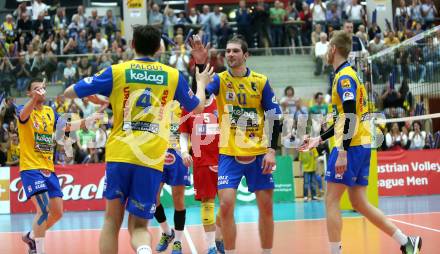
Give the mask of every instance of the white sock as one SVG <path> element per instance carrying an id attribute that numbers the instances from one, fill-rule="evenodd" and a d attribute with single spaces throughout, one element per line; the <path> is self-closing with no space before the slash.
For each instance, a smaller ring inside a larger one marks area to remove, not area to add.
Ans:
<path id="1" fill-rule="evenodd" d="M 44 241 L 44 237 L 41 238 L 37 237 L 36 239 L 35 237 L 36 248 L 37 254 L 44 254 L 45 250 Z"/>
<path id="2" fill-rule="evenodd" d="M 397 229 L 393 235 L 392 237 L 401 245 L 405 245 L 407 243 L 408 239 L 408 238 L 405 234 L 404 235 L 400 229 Z"/>
<path id="3" fill-rule="evenodd" d="M 272 249 L 263 249 L 262 252 L 262 254 L 272 254 Z"/>
<path id="4" fill-rule="evenodd" d="M 340 254 L 342 253 L 342 249 L 341 242 L 330 242 L 330 244 L 331 254 Z"/>
<path id="5" fill-rule="evenodd" d="M 221 239 L 222 237 L 221 227 L 220 227 L 216 225 L 216 232 L 215 230 L 216 239 Z"/>
<path id="6" fill-rule="evenodd" d="M 35 238 L 34 232 L 35 231 L 31 230 L 29 236 L 32 240 L 33 239 Z"/>
<path id="7" fill-rule="evenodd" d="M 235 254 L 235 249 L 231 250 L 225 250 L 225 254 Z"/>
<path id="8" fill-rule="evenodd" d="M 183 231 L 181 231 L 175 230 L 175 240 L 173 241 L 177 241 L 182 242 Z"/>
<path id="9" fill-rule="evenodd" d="M 138 247 L 136 253 L 139 254 L 152 254 L 152 250 L 150 246 L 146 245 L 142 245 Z"/>
<path id="10" fill-rule="evenodd" d="M 172 234 L 171 229 L 166 221 L 162 223 L 160 223 L 160 226 L 163 232 L 167 235 L 168 235 L 168 236 Z"/>
<path id="11" fill-rule="evenodd" d="M 216 246 L 215 243 L 215 231 L 210 231 L 212 232 L 205 232 L 205 236 L 207 244 L 208 244 L 208 248 L 211 248 Z"/>

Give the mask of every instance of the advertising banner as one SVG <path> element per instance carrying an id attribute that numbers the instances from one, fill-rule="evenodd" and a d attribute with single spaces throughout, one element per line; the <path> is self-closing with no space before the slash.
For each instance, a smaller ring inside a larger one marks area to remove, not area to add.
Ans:
<path id="1" fill-rule="evenodd" d="M 66 165 L 64 166 L 56 165 L 56 173 L 59 179 L 63 194 L 64 206 L 65 211 L 105 210 L 105 199 L 103 196 L 105 185 L 105 164 L 91 164 L 83 165 L 79 165 Z M 9 205 L 9 194 L 10 192 L 10 201 L 11 213 L 19 213 L 34 212 L 34 208 L 31 202 L 27 202 L 20 177 L 19 170 L 17 167 L 10 167 L 10 181 L 8 176 L 3 181 L 0 173 L 0 203 L 7 195 L 3 193 L 8 193 L 7 202 Z M 274 193 L 274 202 L 285 202 L 294 200 L 292 169 L 292 162 L 290 157 L 286 156 L 277 156 L 277 168 L 273 175 L 276 185 Z M 237 204 L 255 204 L 255 194 L 248 192 L 246 182 L 243 177 L 237 191 Z M 171 186 L 165 185 L 161 193 L 161 202 L 164 207 L 173 207 Z M 198 205 L 198 202 L 194 200 L 194 190 L 192 186 L 186 188 L 185 193 L 185 203 L 187 207 Z M 4 168 L 0 172 L 4 171 L 9 173 L 9 168 Z M 9 184 L 9 193 L 5 190 Z M 1 192 L 2 186 L 5 191 Z"/>
<path id="2" fill-rule="evenodd" d="M 10 212 L 10 197 L 9 188 L 8 188 L 10 184 L 10 172 L 8 167 L 0 167 L 0 214 L 9 214 Z"/>
<path id="3" fill-rule="evenodd" d="M 440 149 L 433 149 L 431 150 L 418 150 L 412 151 L 408 150 L 394 151 L 384 151 L 378 152 L 378 177 L 379 195 L 384 196 L 398 196 L 405 195 L 409 196 L 414 195 L 427 195 L 440 194 Z"/>

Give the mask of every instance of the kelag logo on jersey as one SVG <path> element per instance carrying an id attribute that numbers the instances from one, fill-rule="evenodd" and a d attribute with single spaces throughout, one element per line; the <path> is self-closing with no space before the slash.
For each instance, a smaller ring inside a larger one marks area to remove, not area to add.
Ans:
<path id="1" fill-rule="evenodd" d="M 34 137 L 35 141 L 35 149 L 39 151 L 46 152 L 51 152 L 53 148 L 52 135 L 46 134 L 35 133 Z"/>
<path id="2" fill-rule="evenodd" d="M 229 107 L 229 112 L 231 120 L 231 124 L 234 126 L 238 123 L 241 117 L 245 118 L 242 120 L 246 120 L 246 127 L 254 127 L 258 126 L 258 117 L 257 112 L 255 108 L 242 108 L 238 106 L 231 106 L 233 107 Z"/>
<path id="3" fill-rule="evenodd" d="M 167 85 L 168 83 L 168 73 L 164 71 L 151 71 L 132 69 L 128 69 L 125 71 L 126 77 L 126 83 L 139 83 L 153 85 Z"/>
<path id="4" fill-rule="evenodd" d="M 52 144 L 52 136 L 48 134 L 43 134 L 35 133 L 35 142 L 45 144 Z"/>

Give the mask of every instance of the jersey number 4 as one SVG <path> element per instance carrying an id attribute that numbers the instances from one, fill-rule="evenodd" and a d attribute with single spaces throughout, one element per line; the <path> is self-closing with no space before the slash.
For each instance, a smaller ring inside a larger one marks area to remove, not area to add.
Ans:
<path id="1" fill-rule="evenodd" d="M 138 107 L 147 108 L 151 106 L 151 88 L 146 88 L 144 92 L 142 94 L 138 99 L 136 103 L 136 107 Z"/>

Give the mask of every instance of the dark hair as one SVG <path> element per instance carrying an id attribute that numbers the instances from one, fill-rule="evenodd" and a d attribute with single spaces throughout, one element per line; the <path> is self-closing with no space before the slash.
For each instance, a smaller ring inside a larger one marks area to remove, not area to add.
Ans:
<path id="1" fill-rule="evenodd" d="M 409 91 L 409 88 L 408 84 L 409 80 L 406 78 L 404 79 L 403 80 L 401 84 L 401 88 L 400 86 L 399 92 L 401 95 L 406 96 L 406 95 Z"/>
<path id="2" fill-rule="evenodd" d="M 133 42 L 135 49 L 136 53 L 147 56 L 153 56 L 160 47 L 161 37 L 161 32 L 157 29 L 150 25 L 138 25 L 133 28 Z"/>
<path id="3" fill-rule="evenodd" d="M 284 95 L 287 96 L 287 92 L 288 90 L 292 90 L 293 95 L 295 92 L 293 87 L 291 86 L 287 86 L 284 90 Z"/>
<path id="4" fill-rule="evenodd" d="M 31 91 L 31 87 L 33 83 L 38 82 L 43 82 L 43 79 L 40 77 L 36 77 L 32 78 L 29 82 L 27 87 L 27 91 Z"/>
<path id="5" fill-rule="evenodd" d="M 422 130 L 422 125 L 420 121 L 417 120 L 413 122 L 412 125 L 413 131 L 414 129 L 414 125 L 417 124 L 419 125 L 420 130 Z"/>
<path id="6" fill-rule="evenodd" d="M 231 43 L 235 43 L 240 44 L 242 50 L 244 54 L 248 52 L 248 45 L 245 39 L 242 35 L 238 34 L 227 41 L 227 44 Z"/>
<path id="7" fill-rule="evenodd" d="M 318 99 L 319 96 L 323 96 L 323 93 L 321 92 L 317 92 L 314 97 L 315 100 Z"/>

